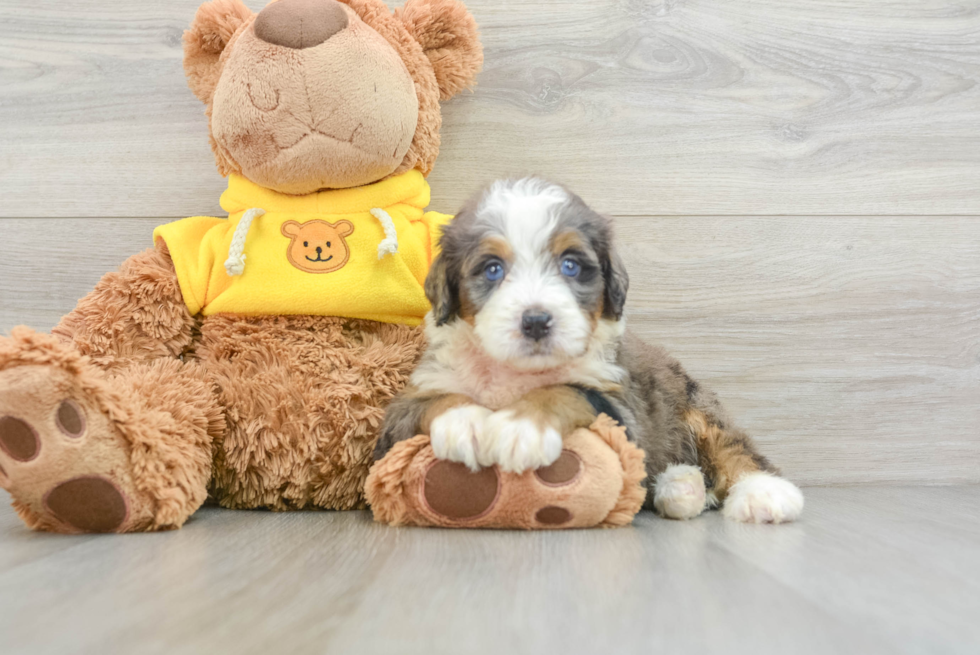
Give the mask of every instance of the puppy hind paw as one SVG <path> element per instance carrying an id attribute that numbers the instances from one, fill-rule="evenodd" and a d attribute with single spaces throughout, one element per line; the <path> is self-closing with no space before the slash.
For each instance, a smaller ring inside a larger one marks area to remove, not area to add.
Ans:
<path id="1" fill-rule="evenodd" d="M 721 512 L 726 518 L 745 523 L 778 523 L 794 521 L 801 515 L 804 505 L 804 498 L 799 488 L 786 479 L 764 472 L 756 472 L 744 476 L 730 489 Z"/>
<path id="2" fill-rule="evenodd" d="M 667 518 L 684 520 L 696 517 L 702 513 L 706 505 L 706 492 L 703 474 L 698 467 L 687 465 L 672 465 L 658 475 L 655 481 L 654 506 L 658 513 Z"/>

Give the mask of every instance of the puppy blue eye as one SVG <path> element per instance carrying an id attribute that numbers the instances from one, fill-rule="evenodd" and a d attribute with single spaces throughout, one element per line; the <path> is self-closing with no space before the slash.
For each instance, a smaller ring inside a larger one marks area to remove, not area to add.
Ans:
<path id="1" fill-rule="evenodd" d="M 561 262 L 561 271 L 563 275 L 570 277 L 576 277 L 580 273 L 581 267 L 579 263 L 571 259 L 566 259 Z"/>
<path id="2" fill-rule="evenodd" d="M 492 262 L 485 267 L 484 271 L 486 279 L 490 281 L 498 281 L 504 277 L 504 268 L 500 263 Z"/>

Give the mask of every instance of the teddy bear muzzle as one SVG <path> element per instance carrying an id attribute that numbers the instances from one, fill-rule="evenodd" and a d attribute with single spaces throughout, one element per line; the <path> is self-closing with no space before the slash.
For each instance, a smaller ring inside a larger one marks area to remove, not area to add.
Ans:
<path id="1" fill-rule="evenodd" d="M 268 43 L 294 49 L 303 49 L 318 46 L 348 26 L 348 17 L 337 0 L 280 0 L 269 5 L 258 14 L 254 26 L 256 37 Z"/>

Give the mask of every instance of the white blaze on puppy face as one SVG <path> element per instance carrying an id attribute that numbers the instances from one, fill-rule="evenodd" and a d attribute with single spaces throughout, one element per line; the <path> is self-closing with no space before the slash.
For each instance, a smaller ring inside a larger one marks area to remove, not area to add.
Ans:
<path id="1" fill-rule="evenodd" d="M 587 349 L 594 324 L 580 306 L 562 271 L 550 244 L 559 227 L 562 207 L 570 200 L 567 193 L 560 187 L 535 179 L 527 179 L 515 182 L 497 183 L 490 189 L 477 209 L 477 220 L 496 231 L 507 241 L 512 253 L 511 261 L 505 263 L 505 276 L 474 315 L 474 331 L 487 355 L 520 368 L 549 368 L 583 355 Z M 526 311 L 547 313 L 552 317 L 548 336 L 538 341 L 526 337 L 522 331 L 523 316 Z"/>
<path id="2" fill-rule="evenodd" d="M 626 372 L 616 363 L 617 345 L 623 333 L 623 312 L 629 277 L 612 248 L 611 223 L 588 207 L 581 198 L 557 185 L 535 178 L 499 182 L 466 205 L 445 229 L 440 242 L 441 250 L 426 280 L 426 294 L 433 307 L 425 320 L 429 349 L 412 376 L 412 383 L 422 391 L 465 394 L 487 408 L 503 408 L 536 387 L 558 384 L 576 384 L 597 387 L 622 379 Z M 524 323 L 525 311 L 540 320 Z"/>

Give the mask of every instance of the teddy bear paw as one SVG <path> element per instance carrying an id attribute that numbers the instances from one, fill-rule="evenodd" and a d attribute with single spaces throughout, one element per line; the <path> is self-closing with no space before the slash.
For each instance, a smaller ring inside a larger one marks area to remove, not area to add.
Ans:
<path id="1" fill-rule="evenodd" d="M 25 365 L 0 371 L 0 485 L 11 494 L 22 517 L 31 527 L 58 532 L 115 532 L 125 530 L 134 518 L 132 497 L 138 496 L 129 473 L 128 449 L 116 433 L 110 421 L 84 392 L 71 373 L 56 366 Z"/>

